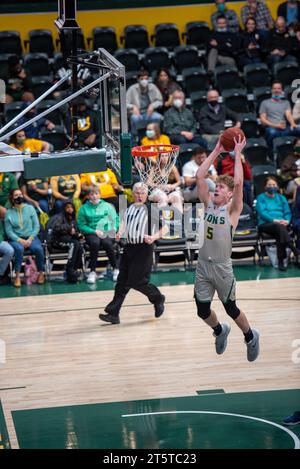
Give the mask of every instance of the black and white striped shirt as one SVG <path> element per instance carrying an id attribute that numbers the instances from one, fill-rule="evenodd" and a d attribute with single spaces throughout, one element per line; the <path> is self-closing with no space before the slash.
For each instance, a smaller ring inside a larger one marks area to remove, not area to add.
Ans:
<path id="1" fill-rule="evenodd" d="M 125 233 L 124 235 L 126 239 L 128 244 L 138 244 L 144 242 L 144 236 L 153 234 L 157 232 L 160 228 L 159 224 L 159 220 L 158 211 L 149 205 L 143 204 L 133 204 L 125 210 L 125 215 L 124 219 L 125 225 Z"/>

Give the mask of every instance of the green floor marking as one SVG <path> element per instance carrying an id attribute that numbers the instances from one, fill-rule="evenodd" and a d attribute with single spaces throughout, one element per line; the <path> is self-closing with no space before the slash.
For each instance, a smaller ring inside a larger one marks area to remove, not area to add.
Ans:
<path id="1" fill-rule="evenodd" d="M 227 394 L 173 398 L 144 400 L 127 402 L 92 404 L 41 409 L 12 411 L 12 414 L 20 448 L 107 448 L 136 449 L 145 448 L 150 449 L 163 448 L 175 449 L 230 448 L 264 448 L 291 449 L 300 444 L 300 425 L 289 430 L 293 432 L 288 434 L 281 425 L 282 419 L 300 408 L 300 390 L 275 391 Z"/>
<path id="2" fill-rule="evenodd" d="M 49 295 L 56 294 L 75 293 L 93 291 L 105 291 L 114 289 L 115 283 L 109 280 L 99 280 L 96 284 L 90 285 L 84 281 L 75 285 L 60 281 L 51 280 L 43 285 L 22 286 L 19 290 L 12 286 L 0 286 L 0 298 L 9 298 L 26 296 Z M 281 272 L 271 266 L 261 266 L 252 265 L 244 265 L 234 266 L 234 271 L 237 281 L 258 280 L 283 278 L 300 277 L 300 270 L 294 266 L 290 266 L 287 271 Z M 156 286 L 190 285 L 194 283 L 195 271 L 188 271 L 171 269 L 170 271 L 152 273 L 151 280 Z"/>
<path id="3" fill-rule="evenodd" d="M 4 415 L 1 402 L 0 400 L 0 449 L 11 449 L 9 437 L 7 429 Z"/>

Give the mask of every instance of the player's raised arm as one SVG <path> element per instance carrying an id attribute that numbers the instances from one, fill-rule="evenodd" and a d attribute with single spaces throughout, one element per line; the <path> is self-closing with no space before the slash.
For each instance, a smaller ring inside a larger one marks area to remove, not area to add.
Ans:
<path id="1" fill-rule="evenodd" d="M 234 139 L 235 145 L 234 151 L 235 153 L 234 179 L 234 186 L 233 195 L 229 211 L 231 216 L 235 218 L 233 221 L 235 225 L 237 225 L 238 219 L 243 208 L 243 181 L 244 183 L 243 168 L 241 158 L 242 151 L 246 144 L 246 139 L 244 139 L 239 135 L 237 139 Z"/>
<path id="2" fill-rule="evenodd" d="M 204 161 L 199 168 L 196 175 L 197 184 L 198 192 L 198 196 L 201 202 L 203 202 L 206 207 L 210 199 L 209 189 L 206 180 L 208 172 L 211 166 L 217 158 L 219 154 L 225 151 L 219 140 L 217 144 L 213 150 L 210 154 Z"/>

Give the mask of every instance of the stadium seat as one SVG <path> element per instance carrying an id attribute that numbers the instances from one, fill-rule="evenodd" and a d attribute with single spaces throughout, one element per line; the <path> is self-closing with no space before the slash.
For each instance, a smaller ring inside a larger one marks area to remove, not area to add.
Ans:
<path id="1" fill-rule="evenodd" d="M 92 37 L 87 38 L 88 48 L 92 40 L 92 49 L 97 50 L 98 48 L 102 48 L 106 49 L 109 53 L 113 54 L 118 48 L 116 32 L 115 28 L 111 27 L 95 27 L 92 31 Z"/>
<path id="2" fill-rule="evenodd" d="M 248 161 L 252 167 L 257 166 L 266 165 L 269 163 L 268 158 L 268 147 L 265 140 L 262 138 L 249 138 L 244 149 L 244 153 Z"/>
<path id="3" fill-rule="evenodd" d="M 265 180 L 268 175 L 277 176 L 277 171 L 275 165 L 271 164 L 268 164 L 264 165 L 259 165 L 252 167 L 252 171 L 254 194 L 255 199 L 260 193 L 264 192 L 264 184 Z"/>
<path id="4" fill-rule="evenodd" d="M 50 65 L 49 60 L 47 54 L 43 53 L 30 53 L 25 56 L 24 61 L 24 67 L 26 71 L 31 77 L 38 76 L 49 76 L 50 74 Z"/>
<path id="5" fill-rule="evenodd" d="M 180 145 L 180 150 L 176 163 L 176 165 L 180 173 L 181 175 L 182 173 L 182 169 L 185 163 L 186 163 L 191 160 L 193 153 L 194 148 L 198 147 L 199 145 L 191 143 L 188 143 Z"/>
<path id="6" fill-rule="evenodd" d="M 54 49 L 53 39 L 52 32 L 47 29 L 36 29 L 29 31 L 28 35 L 29 39 L 24 41 L 25 48 L 29 44 L 29 53 L 44 53 L 48 55 L 48 57 L 53 57 Z"/>
<path id="7" fill-rule="evenodd" d="M 53 65 L 53 69 L 56 73 L 60 68 L 65 67 L 65 69 L 67 65 L 62 53 L 60 52 L 58 52 L 54 54 L 53 62 L 52 67 Z"/>
<path id="8" fill-rule="evenodd" d="M 225 89 L 222 91 L 222 95 L 223 101 L 226 107 L 238 113 L 249 112 L 249 104 L 246 91 L 242 89 Z"/>
<path id="9" fill-rule="evenodd" d="M 193 67 L 186 69 L 182 70 L 183 85 L 188 96 L 189 95 L 194 92 L 204 91 L 208 90 L 209 86 L 209 79 L 206 72 L 202 68 L 198 67 Z"/>
<path id="10" fill-rule="evenodd" d="M 9 103 L 5 105 L 5 118 L 6 122 L 9 122 L 10 121 L 20 113 L 24 108 L 24 102 L 22 101 L 14 101 L 16 102 Z"/>
<path id="11" fill-rule="evenodd" d="M 9 30 L 11 31 L 0 31 L 0 54 L 16 54 L 17 56 L 21 56 L 22 54 L 22 47 L 20 33 L 17 31 L 13 31 Z"/>
<path id="12" fill-rule="evenodd" d="M 233 249 L 231 257 L 235 259 L 239 258 L 244 258 L 253 257 L 253 261 L 255 262 L 255 254 L 259 253 L 258 242 L 258 232 L 255 218 L 253 210 L 248 205 L 244 203 L 242 211 L 240 215 L 237 227 L 234 234 L 232 247 Z M 243 251 L 236 251 L 235 248 L 243 248 L 248 247 L 252 248 L 251 250 Z"/>
<path id="13" fill-rule="evenodd" d="M 126 71 L 139 71 L 140 67 L 140 61 L 138 52 L 136 49 L 130 48 L 132 49 L 118 49 L 115 53 L 115 58 L 125 66 Z"/>
<path id="14" fill-rule="evenodd" d="M 300 71 L 299 64 L 296 62 L 290 61 L 292 62 L 284 61 L 276 64 L 275 63 L 273 67 L 274 73 L 274 78 L 279 81 L 283 84 L 283 87 L 291 85 L 294 80 L 300 78 Z"/>
<path id="15" fill-rule="evenodd" d="M 200 66 L 200 60 L 197 47 L 194 45 L 182 45 L 184 46 L 179 46 L 174 49 L 174 55 L 173 60 L 176 68 L 179 73 L 184 69 L 194 67 Z"/>
<path id="16" fill-rule="evenodd" d="M 56 126 L 53 130 L 43 129 L 41 132 L 41 139 L 46 141 L 53 145 L 55 151 L 59 151 L 65 149 L 68 143 L 66 132 L 64 126 Z"/>
<path id="17" fill-rule="evenodd" d="M 259 63 L 255 64 L 251 64 L 244 66 L 243 71 L 245 82 L 247 87 L 250 91 L 256 88 L 261 87 L 270 86 L 271 80 L 270 74 L 268 66 L 264 63 Z"/>
<path id="18" fill-rule="evenodd" d="M 6 80 L 8 78 L 9 72 L 9 58 L 17 55 L 13 54 L 5 54 L 1 53 L 0 56 L 0 79 Z"/>
<path id="19" fill-rule="evenodd" d="M 245 134 L 246 138 L 258 138 L 259 136 L 259 125 L 255 114 L 249 113 L 239 113 L 239 119 L 241 123 L 241 128 Z"/>
<path id="20" fill-rule="evenodd" d="M 70 30 L 64 30 L 60 32 L 60 37 L 56 41 L 57 47 L 59 44 L 61 52 L 67 57 L 71 55 L 72 47 L 72 31 Z M 83 33 L 81 29 L 80 28 L 77 32 L 77 49 L 80 49 L 85 50 L 85 42 Z"/>
<path id="21" fill-rule="evenodd" d="M 48 119 L 56 125 L 61 125 L 62 123 L 62 119 L 61 108 L 58 108 L 47 115 L 46 118 Z M 36 105 L 38 113 L 40 113 L 48 109 L 58 103 L 57 102 L 56 100 L 43 100 L 38 104 Z"/>
<path id="22" fill-rule="evenodd" d="M 160 69 L 165 68 L 169 69 L 171 65 L 171 58 L 170 60 L 168 49 L 164 47 L 151 47 L 144 50 L 144 56 L 143 63 L 145 68 L 151 73 Z"/>
<path id="23" fill-rule="evenodd" d="M 170 48 L 172 49 L 180 45 L 180 41 L 178 28 L 176 24 L 172 23 L 162 23 L 155 25 L 155 34 L 151 36 L 151 40 L 154 40 L 154 47 L 161 47 L 159 46 Z"/>
<path id="24" fill-rule="evenodd" d="M 283 161 L 288 154 L 293 153 L 293 149 L 295 141 L 296 141 L 296 137 L 290 136 L 287 136 L 283 137 L 278 137 L 273 139 L 273 147 L 274 157 L 277 165 L 277 169 L 281 167 Z"/>
<path id="25" fill-rule="evenodd" d="M 253 89 L 253 93 L 254 101 L 257 112 L 259 111 L 259 109 L 261 102 L 271 97 L 271 89 L 268 85 L 268 87 L 261 87 L 255 88 Z"/>
<path id="26" fill-rule="evenodd" d="M 207 91 L 205 90 L 199 90 L 201 91 L 192 92 L 190 93 L 191 107 L 195 116 L 197 116 L 202 107 L 207 103 Z"/>
<path id="27" fill-rule="evenodd" d="M 126 72 L 126 87 L 127 89 L 132 85 L 137 83 L 138 73 L 138 71 L 132 71 L 130 72 Z"/>
<path id="28" fill-rule="evenodd" d="M 147 28 L 143 25 L 129 25 L 124 28 L 124 36 L 121 36 L 121 43 L 124 44 L 124 48 L 135 48 L 141 52 L 145 49 L 149 47 L 149 40 Z"/>
<path id="29" fill-rule="evenodd" d="M 31 90 L 35 97 L 36 98 L 40 97 L 46 91 L 53 85 L 53 80 L 48 76 L 33 76 L 31 79 Z M 51 100 L 51 94 L 46 97 Z"/>
<path id="30" fill-rule="evenodd" d="M 182 38 L 186 37 L 186 44 L 190 44 L 195 45 L 200 49 L 206 49 L 207 45 L 207 41 L 209 37 L 210 30 L 207 22 L 203 21 L 194 21 L 186 24 L 185 28 L 185 32 L 182 34 Z"/>
<path id="31" fill-rule="evenodd" d="M 215 74 L 215 84 L 219 91 L 221 92 L 226 89 L 232 89 L 234 84 L 234 88 L 245 88 L 241 81 L 238 71 L 237 67 L 233 66 L 225 65 L 220 65 L 215 68 L 214 76 Z"/>

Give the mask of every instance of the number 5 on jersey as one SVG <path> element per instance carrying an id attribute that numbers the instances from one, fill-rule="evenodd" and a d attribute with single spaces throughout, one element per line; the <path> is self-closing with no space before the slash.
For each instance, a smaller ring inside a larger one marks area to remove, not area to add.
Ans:
<path id="1" fill-rule="evenodd" d="M 213 238 L 213 227 L 208 227 L 207 230 L 207 239 L 212 240 Z"/>

